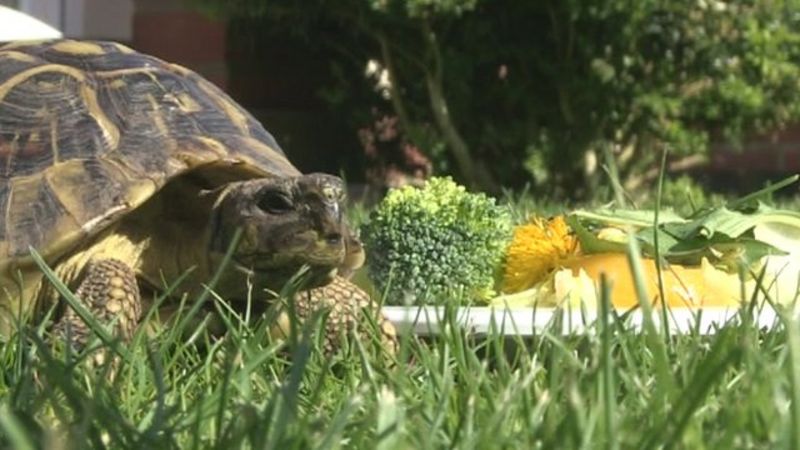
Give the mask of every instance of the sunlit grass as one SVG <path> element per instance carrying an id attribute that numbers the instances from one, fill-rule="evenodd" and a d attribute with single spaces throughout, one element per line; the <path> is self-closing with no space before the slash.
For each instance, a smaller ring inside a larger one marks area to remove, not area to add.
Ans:
<path id="1" fill-rule="evenodd" d="M 0 434 L 4 447 L 20 448 L 102 448 L 524 448 L 711 448 L 786 447 L 796 443 L 798 342 L 796 324 L 789 318 L 765 331 L 747 323 L 729 325 L 713 336 L 673 335 L 667 340 L 656 327 L 643 334 L 631 331 L 624 319 L 611 317 L 582 335 L 560 335 L 553 329 L 526 340 L 494 334 L 481 338 L 467 335 L 447 314 L 443 335 L 425 340 L 404 334 L 398 356 L 391 359 L 369 344 L 353 343 L 333 359 L 322 354 L 315 341 L 319 320 L 299 329 L 294 344 L 271 342 L 264 319 L 247 325 L 231 314 L 225 322 L 230 330 L 221 338 L 210 337 L 200 321 L 190 344 L 167 328 L 157 327 L 152 335 L 142 333 L 130 344 L 120 344 L 127 357 L 120 362 L 113 380 L 104 369 L 87 366 L 85 353 L 69 354 L 57 350 L 29 323 L 0 350 Z"/>

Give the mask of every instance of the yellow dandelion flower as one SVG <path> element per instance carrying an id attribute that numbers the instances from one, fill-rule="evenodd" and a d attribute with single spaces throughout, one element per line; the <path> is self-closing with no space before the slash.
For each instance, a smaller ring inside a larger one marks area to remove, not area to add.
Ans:
<path id="1" fill-rule="evenodd" d="M 528 223 L 515 228 L 513 238 L 507 250 L 503 283 L 503 290 L 508 293 L 519 292 L 531 287 L 544 278 L 567 257 L 576 254 L 578 250 L 578 241 L 572 234 L 562 215 L 548 221 L 540 218 L 534 218 Z"/>

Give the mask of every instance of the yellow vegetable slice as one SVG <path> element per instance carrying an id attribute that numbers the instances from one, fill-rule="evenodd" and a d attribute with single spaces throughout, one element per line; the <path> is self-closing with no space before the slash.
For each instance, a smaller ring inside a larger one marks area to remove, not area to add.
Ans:
<path id="1" fill-rule="evenodd" d="M 626 255 L 618 253 L 580 255 L 560 261 L 560 267 L 532 288 L 515 294 L 497 297 L 492 303 L 496 305 L 521 306 L 578 306 L 595 307 L 598 297 L 601 274 L 605 274 L 611 285 L 611 298 L 613 306 L 620 309 L 627 309 L 638 305 L 634 281 Z M 688 266 L 671 265 L 661 268 L 667 306 L 672 307 L 713 307 L 739 306 L 741 297 L 741 283 L 738 276 L 715 268 L 704 259 L 700 266 Z M 652 304 L 660 304 L 657 270 L 654 260 L 643 258 L 645 290 Z M 751 292 L 750 286 L 746 286 L 745 292 Z"/>

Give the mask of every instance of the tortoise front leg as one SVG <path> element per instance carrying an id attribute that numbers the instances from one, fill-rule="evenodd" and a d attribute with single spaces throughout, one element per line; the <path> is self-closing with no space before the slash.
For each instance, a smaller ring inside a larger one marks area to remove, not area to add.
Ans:
<path id="1" fill-rule="evenodd" d="M 294 298 L 295 308 L 298 318 L 302 321 L 312 316 L 313 313 L 321 309 L 329 311 L 324 331 L 323 344 L 326 353 L 333 354 L 340 346 L 342 335 L 354 330 L 356 334 L 362 341 L 366 341 L 374 336 L 378 339 L 383 350 L 392 355 L 397 354 L 398 342 L 395 327 L 382 313 L 366 292 L 345 278 L 337 276 L 334 280 L 325 286 L 298 292 Z M 272 328 L 272 335 L 276 337 L 287 337 L 290 329 L 288 313 L 283 312 L 278 319 L 278 323 Z M 376 334 L 364 328 L 367 324 L 364 318 L 367 313 L 371 315 L 377 327 Z"/>
<path id="2" fill-rule="evenodd" d="M 134 271 L 127 264 L 115 259 L 98 259 L 90 262 L 84 270 L 83 278 L 75 294 L 80 301 L 99 322 L 105 324 L 114 323 L 113 334 L 123 340 L 130 340 L 141 316 L 141 298 Z M 87 325 L 72 308 L 68 309 L 54 328 L 57 333 L 71 337 L 70 345 L 74 348 L 83 348 L 90 338 L 90 331 Z"/>

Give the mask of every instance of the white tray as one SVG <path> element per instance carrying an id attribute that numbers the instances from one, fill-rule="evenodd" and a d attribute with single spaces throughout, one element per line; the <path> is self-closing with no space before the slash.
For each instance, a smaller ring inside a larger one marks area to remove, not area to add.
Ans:
<path id="1" fill-rule="evenodd" d="M 590 332 L 597 329 L 594 324 L 597 318 L 596 311 L 573 311 L 551 308 L 519 308 L 511 309 L 500 307 L 462 307 L 453 309 L 455 319 L 451 322 L 474 334 L 488 334 L 492 332 L 508 335 L 530 336 L 540 334 L 546 330 L 551 333 L 569 334 Z M 732 321 L 740 321 L 739 308 L 718 308 L 701 309 L 675 308 L 669 310 L 669 328 L 671 332 L 685 333 L 714 334 L 719 328 Z M 448 321 L 443 321 L 445 311 L 444 307 L 424 306 L 419 307 L 383 306 L 382 311 L 401 333 L 412 333 L 425 336 L 439 334 Z M 759 327 L 771 328 L 780 322 L 775 311 L 770 306 L 766 306 L 752 314 Z M 626 322 L 628 328 L 634 331 L 642 331 L 643 313 L 638 309 L 629 312 Z M 661 327 L 662 312 L 655 308 L 652 315 L 655 325 Z M 617 311 L 618 316 L 626 311 Z"/>

